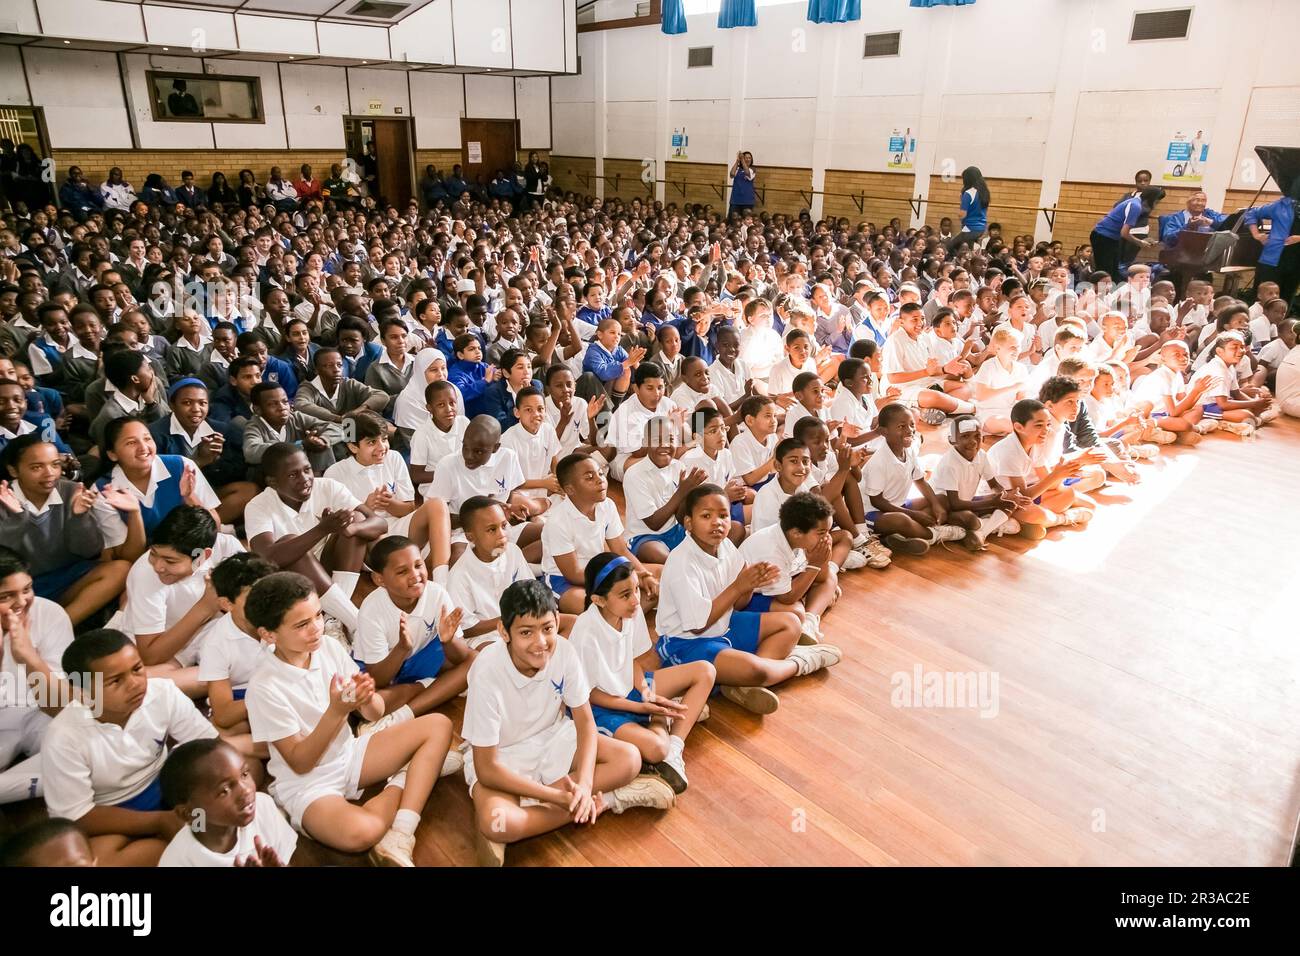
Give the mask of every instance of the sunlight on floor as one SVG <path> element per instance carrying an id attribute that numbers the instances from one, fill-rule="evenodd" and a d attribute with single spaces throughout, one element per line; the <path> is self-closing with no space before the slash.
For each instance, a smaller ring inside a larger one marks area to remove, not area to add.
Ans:
<path id="1" fill-rule="evenodd" d="M 1088 529 L 1051 532 L 1060 539 L 1043 541 L 1025 553 L 1025 557 L 1068 569 L 1073 573 L 1090 573 L 1100 570 L 1115 546 L 1182 485 L 1201 461 L 1196 456 L 1183 454 L 1177 457 L 1163 458 L 1149 465 L 1139 465 L 1141 481 L 1138 485 L 1113 485 L 1103 489 L 1102 496 L 1121 495 L 1133 498 L 1130 502 L 1101 504 Z"/>

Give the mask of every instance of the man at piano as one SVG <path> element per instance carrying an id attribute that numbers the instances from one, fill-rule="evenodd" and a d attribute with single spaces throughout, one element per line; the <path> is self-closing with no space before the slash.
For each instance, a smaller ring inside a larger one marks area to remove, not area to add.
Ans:
<path id="1" fill-rule="evenodd" d="M 1256 290 L 1263 282 L 1272 281 L 1279 285 L 1279 296 L 1291 304 L 1300 283 L 1300 217 L 1296 217 L 1296 207 L 1300 200 L 1300 176 L 1290 184 L 1290 192 L 1272 203 L 1247 210 L 1241 221 L 1250 228 L 1252 236 L 1263 245 L 1255 274 Z M 1266 236 L 1260 228 L 1260 222 L 1269 220 L 1271 227 Z"/>
<path id="2" fill-rule="evenodd" d="M 1185 230 L 1200 232 L 1215 231 L 1227 217 L 1226 214 L 1207 208 L 1208 197 L 1206 193 L 1198 191 L 1192 194 L 1187 200 L 1185 209 L 1165 217 L 1161 217 L 1160 226 L 1160 240 L 1165 247 L 1173 249 L 1177 244 L 1179 233 Z"/>

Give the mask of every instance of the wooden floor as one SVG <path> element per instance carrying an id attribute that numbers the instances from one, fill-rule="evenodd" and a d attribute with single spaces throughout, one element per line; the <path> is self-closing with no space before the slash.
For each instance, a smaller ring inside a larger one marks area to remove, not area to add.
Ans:
<path id="1" fill-rule="evenodd" d="M 1296 625 L 1300 587 L 1300 424 L 1286 420 L 1264 429 L 1256 443 L 1212 435 L 1195 451 L 1175 451 L 1144 467 L 1141 486 L 1112 494 L 1087 532 L 1060 532 L 1035 545 L 1018 539 L 977 555 L 939 549 L 923 558 L 900 558 L 886 571 L 847 574 L 844 597 L 824 625 L 845 653 L 840 666 L 779 688 L 781 710 L 761 719 L 715 697 L 711 720 L 694 731 L 686 748 L 691 787 L 670 812 L 635 811 L 510 847 L 507 865 L 1285 865 L 1300 807 L 1300 641 Z M 440 783 L 424 816 L 415 859 L 422 865 L 472 864 L 470 804 L 461 778 Z M 997 677 L 996 709 L 894 707 L 890 681 L 919 667 L 924 672 L 983 672 Z M 930 433 L 926 450 L 939 450 L 937 433 Z"/>

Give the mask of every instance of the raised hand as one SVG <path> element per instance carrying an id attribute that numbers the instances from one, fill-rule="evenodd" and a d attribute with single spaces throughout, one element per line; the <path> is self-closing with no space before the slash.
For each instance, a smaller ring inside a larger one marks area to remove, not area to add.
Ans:
<path id="1" fill-rule="evenodd" d="M 284 867 L 283 863 L 272 846 L 263 843 L 260 836 L 254 836 L 254 852 L 243 858 L 237 858 L 234 864 L 235 867 L 248 868 L 275 868 Z"/>
<path id="2" fill-rule="evenodd" d="M 126 512 L 135 512 L 140 510 L 140 501 L 133 493 L 110 484 L 100 491 L 101 498 L 116 510 Z"/>
<path id="3" fill-rule="evenodd" d="M 21 513 L 23 508 L 8 481 L 0 481 L 0 504 L 15 514 Z"/>
<path id="4" fill-rule="evenodd" d="M 439 616 L 438 635 L 443 644 L 448 643 L 454 639 L 460 627 L 464 612 L 461 607 L 451 607 Z"/>

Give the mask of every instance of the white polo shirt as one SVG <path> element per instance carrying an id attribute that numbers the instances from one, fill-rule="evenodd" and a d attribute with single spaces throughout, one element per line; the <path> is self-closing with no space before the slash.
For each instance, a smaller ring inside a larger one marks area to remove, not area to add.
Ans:
<path id="1" fill-rule="evenodd" d="M 1140 377 L 1134 384 L 1130 394 L 1130 405 L 1143 401 L 1152 403 L 1153 407 L 1152 411 L 1156 413 L 1166 412 L 1165 397 L 1173 398 L 1175 402 L 1179 401 L 1185 393 L 1187 387 L 1181 374 L 1162 364 L 1146 375 Z"/>
<path id="2" fill-rule="evenodd" d="M 253 740 L 270 744 L 268 768 L 275 780 L 277 799 L 282 805 L 307 787 L 314 776 L 345 778 L 356 742 L 350 727 L 345 720 L 314 766 L 301 776 L 292 770 L 273 742 L 300 734 L 311 734 L 329 707 L 330 681 L 336 674 L 348 679 L 359 672 L 359 667 L 340 642 L 325 636 L 305 669 L 290 664 L 273 654 L 267 656 L 250 681 L 245 699 Z"/>
<path id="3" fill-rule="evenodd" d="M 644 615 L 638 611 L 617 630 L 606 621 L 598 607 L 592 604 L 578 617 L 568 638 L 578 655 L 584 672 L 592 688 L 618 698 L 626 698 L 633 688 L 633 669 L 635 659 L 652 647 Z"/>
<path id="4" fill-rule="evenodd" d="M 1212 403 L 1219 399 L 1229 397 L 1231 392 L 1239 387 L 1236 367 L 1230 367 L 1217 355 L 1205 363 L 1192 377 L 1189 382 L 1189 388 L 1202 378 L 1210 379 L 1210 385 L 1201 395 L 1201 404 Z"/>
<path id="5" fill-rule="evenodd" d="M 855 395 L 847 388 L 841 385 L 836 391 L 828 407 L 828 416 L 830 420 L 840 421 L 857 427 L 864 432 L 870 430 L 878 414 L 875 403 L 869 391 L 860 397 Z"/>
<path id="6" fill-rule="evenodd" d="M 375 465 L 365 466 L 352 456 L 336 462 L 326 470 L 324 477 L 338 481 L 362 503 L 373 491 L 386 487 L 397 501 L 410 502 L 415 501 L 415 492 L 406 463 L 399 452 L 390 450 L 383 461 Z M 400 519 L 379 508 L 375 513 L 385 518 L 391 528 Z"/>
<path id="7" fill-rule="evenodd" d="M 882 373 L 886 378 L 886 382 L 900 388 L 905 392 L 919 391 L 938 381 L 940 377 L 930 376 L 903 383 L 889 382 L 888 376 L 897 373 L 912 373 L 926 369 L 929 356 L 929 351 L 925 343 L 920 337 L 914 339 L 900 326 L 890 334 L 881 351 L 881 361 Z"/>
<path id="8" fill-rule="evenodd" d="M 764 485 L 756 494 L 752 509 L 750 527 L 751 531 L 758 531 L 779 523 L 779 511 L 781 506 L 792 494 L 801 491 L 812 491 L 818 486 L 811 472 L 797 490 L 792 493 L 784 492 L 779 477 L 775 477 Z"/>
<path id="9" fill-rule="evenodd" d="M 696 391 L 683 382 L 676 387 L 669 398 L 677 405 L 693 410 L 701 403 L 709 400 L 716 396 L 716 388 L 711 383 L 709 393 L 701 393 Z"/>
<path id="10" fill-rule="evenodd" d="M 727 482 L 739 474 L 729 447 L 724 447 L 718 451 L 716 457 L 711 458 L 703 448 L 698 445 L 688 451 L 678 460 L 683 474 L 687 473 L 694 468 L 700 468 L 708 474 L 707 482 L 725 488 Z"/>
<path id="11" fill-rule="evenodd" d="M 725 538 L 721 543 L 716 558 L 700 548 L 692 536 L 688 534 L 682 544 L 671 551 L 661 574 L 659 603 L 655 628 L 661 635 L 679 638 L 716 637 L 727 633 L 731 612 L 730 607 L 711 625 L 705 628 L 713 600 L 733 583 L 746 564 L 737 547 Z M 691 633 L 702 628 L 700 633 Z"/>
<path id="12" fill-rule="evenodd" d="M 570 417 L 562 434 L 557 432 L 561 457 L 571 454 L 581 445 L 587 443 L 583 436 L 587 421 L 588 404 L 587 400 L 575 395 L 570 401 Z M 545 409 L 546 419 L 553 429 L 558 429 L 562 417 L 559 409 L 548 395 L 545 400 Z"/>
<path id="13" fill-rule="evenodd" d="M 1290 350 L 1277 367 L 1275 397 L 1281 403 L 1286 414 L 1294 416 L 1300 413 L 1295 404 L 1300 398 L 1300 344 Z"/>
<path id="14" fill-rule="evenodd" d="M 250 542 L 259 534 L 270 533 L 273 541 L 289 535 L 301 534 L 315 527 L 325 510 L 356 509 L 361 503 L 343 484 L 330 478 L 320 477 L 314 480 L 310 494 L 300 507 L 294 508 L 283 501 L 275 489 L 266 488 L 251 500 L 245 508 L 245 525 L 247 538 Z"/>
<path id="15" fill-rule="evenodd" d="M 159 482 L 169 479 L 170 473 L 160 457 L 154 457 L 146 490 L 142 492 L 125 476 L 120 465 L 113 467 L 108 485 L 127 491 L 134 495 L 144 507 L 153 507 Z M 103 531 L 105 548 L 116 548 L 126 540 L 127 528 L 119 513 L 100 496 L 95 500 L 94 509 L 97 520 Z M 185 468 L 194 468 L 195 485 L 194 496 L 203 508 L 216 509 L 220 504 L 220 499 L 212 489 L 203 473 L 189 462 Z"/>
<path id="16" fill-rule="evenodd" d="M 229 680 L 232 690 L 246 689 L 253 675 L 267 655 L 273 652 L 273 646 L 265 643 L 241 630 L 235 623 L 232 614 L 225 614 L 213 623 L 207 634 L 200 652 L 198 679 L 204 682 Z"/>
<path id="17" fill-rule="evenodd" d="M 924 473 L 919 463 L 915 445 L 908 445 L 901 460 L 888 445 L 884 444 L 868 459 L 862 470 L 862 489 L 865 496 L 880 495 L 895 506 L 901 505 L 910 498 L 914 482 L 923 479 Z"/>
<path id="18" fill-rule="evenodd" d="M 740 555 L 746 565 L 768 562 L 778 568 L 779 574 L 771 583 L 759 589 L 758 593 L 772 596 L 783 595 L 790 591 L 793 578 L 808 568 L 808 560 L 803 549 L 791 547 L 778 522 L 749 535 L 740 546 Z"/>
<path id="19" fill-rule="evenodd" d="M 990 388 L 1008 388 L 1012 386 L 1021 386 L 1017 390 L 1005 392 L 992 398 L 975 401 L 978 419 L 982 422 L 991 417 L 1009 417 L 1011 409 L 1021 395 L 1029 391 L 1030 372 L 1022 363 L 1013 360 L 1009 369 L 1003 366 L 998 358 L 992 357 L 981 365 L 971 380 L 972 387 L 977 384 Z M 1049 358 L 1045 355 L 1043 362 L 1048 362 Z"/>
<path id="20" fill-rule="evenodd" d="M 517 424 L 506 431 L 502 437 L 501 446 L 503 450 L 511 450 L 516 456 L 525 480 L 534 480 L 552 474 L 552 464 L 560 453 L 560 443 L 554 427 L 547 421 L 543 420 L 536 433 L 531 433 L 521 424 Z M 546 497 L 548 493 L 544 488 L 525 489 L 522 493 L 530 497 Z"/>
<path id="21" fill-rule="evenodd" d="M 974 461 L 968 460 L 954 448 L 949 448 L 940 458 L 934 469 L 931 484 L 933 489 L 940 494 L 953 490 L 962 500 L 969 501 L 979 493 L 982 483 L 995 479 L 996 475 L 987 453 L 982 449 L 978 449 Z"/>
<path id="22" fill-rule="evenodd" d="M 800 368 L 794 368 L 787 355 L 773 366 L 767 377 L 768 395 L 777 395 L 790 392 L 795 379 L 804 372 L 817 372 L 816 362 L 811 355 Z"/>
<path id="23" fill-rule="evenodd" d="M 126 599 L 121 629 L 131 636 L 162 633 L 180 621 L 202 598 L 210 570 L 231 555 L 244 552 L 244 548 L 234 536 L 218 533 L 210 557 L 194 562 L 194 570 L 188 577 L 171 584 L 164 584 L 152 567 L 148 549 L 133 564 L 126 581 Z M 202 626 L 176 657 L 197 663 L 203 643 L 215 623 L 215 619 Z"/>
<path id="24" fill-rule="evenodd" d="M 262 845 L 271 847 L 284 865 L 288 865 L 297 845 L 297 834 L 276 805 L 274 800 L 268 793 L 258 792 L 255 796 L 255 815 L 253 821 L 246 826 L 238 828 L 234 847 L 228 853 L 217 853 L 205 847 L 198 841 L 190 827 L 182 827 L 166 847 L 157 865 L 161 867 L 234 867 L 237 860 L 257 855 L 255 838 L 260 838 Z"/>
<path id="25" fill-rule="evenodd" d="M 51 816 L 77 820 L 97 806 L 118 804 L 139 794 L 153 782 L 166 758 L 169 737 L 179 743 L 219 736 L 216 728 L 207 721 L 173 681 L 161 678 L 150 678 L 143 702 L 122 727 L 95 719 L 89 707 L 75 700 L 60 711 L 49 725 L 42 746 L 42 775 L 46 804 Z"/>
<path id="26" fill-rule="evenodd" d="M 590 687 L 577 653 L 571 642 L 556 635 L 551 659 L 531 677 L 520 672 L 511 659 L 507 643 L 496 640 L 480 651 L 469 672 L 469 683 L 461 736 L 472 746 L 504 749 L 545 732 L 566 720 L 565 708 L 580 707 L 589 700 Z"/>
<path id="27" fill-rule="evenodd" d="M 751 379 L 751 373 L 747 363 L 738 357 L 734 362 L 734 369 L 729 369 L 717 358 L 710 366 L 710 379 L 715 393 L 734 408 L 734 404 L 742 399 L 745 393 L 746 386 Z"/>
<path id="28" fill-rule="evenodd" d="M 748 429 L 741 429 L 730 445 L 731 454 L 738 475 L 746 475 L 773 459 L 776 445 L 780 442 L 780 435 L 774 431 L 764 442 L 760 442 Z"/>
<path id="29" fill-rule="evenodd" d="M 507 543 L 504 552 L 486 564 L 478 559 L 472 547 L 466 549 L 449 570 L 446 588 L 454 603 L 463 609 L 462 628 L 470 628 L 481 622 L 500 618 L 499 597 L 512 582 L 533 578 L 533 574 L 520 548 L 515 543 Z M 474 648 L 495 638 L 493 633 L 467 639 Z"/>
<path id="30" fill-rule="evenodd" d="M 432 497 L 437 497 L 446 501 L 451 512 L 458 513 L 462 504 L 470 497 L 483 495 L 505 503 L 512 491 L 524 483 L 524 477 L 517 456 L 509 449 L 502 447 L 497 451 L 479 468 L 471 470 L 466 466 L 462 455 L 458 454 L 442 462 L 431 484 Z"/>
<path id="31" fill-rule="evenodd" d="M 614 412 L 610 419 L 606 441 L 613 444 L 623 458 L 630 453 L 643 447 L 646 423 L 653 418 L 659 416 L 668 417 L 677 407 L 673 401 L 665 396 L 654 409 L 647 409 L 634 392 Z"/>
<path id="32" fill-rule="evenodd" d="M 988 452 L 989 462 L 1000 484 L 1010 487 L 1009 478 L 1019 478 L 1032 485 L 1036 479 L 1035 465 L 1029 453 L 1022 444 L 1014 430 L 991 447 Z"/>
<path id="33" fill-rule="evenodd" d="M 358 629 L 353 641 L 352 655 L 370 667 L 386 659 L 398 642 L 400 623 L 403 612 L 395 605 L 385 589 L 380 587 L 369 594 L 361 604 L 358 615 Z M 439 625 L 442 616 L 452 611 L 456 605 L 442 586 L 435 581 L 427 581 L 423 593 L 413 609 L 407 616 L 412 656 L 440 638 Z M 463 632 L 458 629 L 455 636 L 463 636 Z"/>
<path id="34" fill-rule="evenodd" d="M 659 529 L 651 528 L 645 520 L 666 503 L 676 491 L 682 480 L 683 468 L 680 459 L 672 459 L 665 468 L 659 468 L 647 458 L 641 458 L 628 468 L 624 476 L 623 485 L 627 516 L 627 531 L 630 538 L 646 534 L 660 534 L 669 531 L 678 523 L 675 515 L 670 515 Z"/>
<path id="35" fill-rule="evenodd" d="M 469 424 L 469 419 L 462 415 L 457 415 L 449 431 L 442 432 L 428 415 L 415 429 L 410 442 L 410 462 L 412 466 L 424 468 L 436 473 L 438 465 L 447 458 L 460 456 L 465 431 Z M 432 482 L 427 482 L 418 489 L 425 499 L 431 496 Z"/>
<path id="36" fill-rule="evenodd" d="M 827 420 L 825 408 L 816 413 L 809 410 L 799 402 L 795 402 L 786 412 L 782 434 L 783 438 L 793 437 L 795 425 L 804 418 L 816 417 L 823 421 Z"/>
<path id="37" fill-rule="evenodd" d="M 34 649 L 55 675 L 62 675 L 61 660 L 74 636 L 71 622 L 64 608 L 50 600 L 36 596 L 27 612 L 28 629 Z M 4 676 L 0 688 L 0 711 L 32 709 L 39 705 L 36 689 L 27 687 L 27 666 L 15 660 L 9 640 L 0 641 L 0 675 Z M 16 482 L 12 487 L 14 491 L 18 490 Z"/>
<path id="38" fill-rule="evenodd" d="M 542 532 L 543 558 L 542 565 L 544 574 L 558 576 L 562 574 L 555 560 L 556 555 L 574 554 L 577 560 L 579 573 L 584 571 L 587 563 L 594 557 L 607 549 L 606 540 L 622 536 L 625 530 L 616 505 L 607 498 L 596 505 L 593 519 L 589 519 L 576 508 L 568 497 L 557 502 L 547 513 Z"/>

